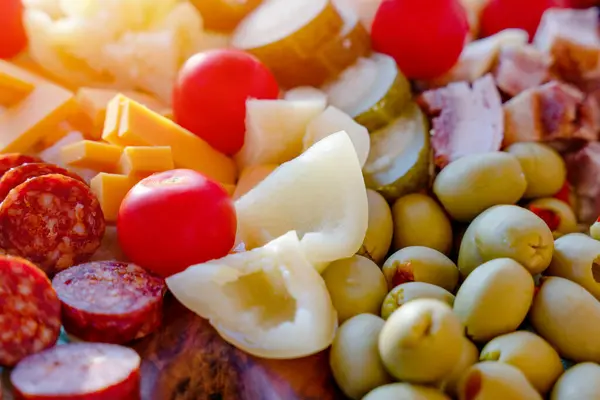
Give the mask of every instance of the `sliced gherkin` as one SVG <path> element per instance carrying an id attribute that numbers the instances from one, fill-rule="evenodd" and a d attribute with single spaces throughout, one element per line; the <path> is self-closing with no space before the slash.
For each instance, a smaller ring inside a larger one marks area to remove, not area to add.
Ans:
<path id="1" fill-rule="evenodd" d="M 363 170 L 366 186 L 379 192 L 389 201 L 393 201 L 406 194 L 414 192 L 426 187 L 430 182 L 432 159 L 429 136 L 429 127 L 428 122 L 420 109 L 414 102 L 410 102 L 398 118 L 385 127 L 371 134 L 371 150 Z"/>

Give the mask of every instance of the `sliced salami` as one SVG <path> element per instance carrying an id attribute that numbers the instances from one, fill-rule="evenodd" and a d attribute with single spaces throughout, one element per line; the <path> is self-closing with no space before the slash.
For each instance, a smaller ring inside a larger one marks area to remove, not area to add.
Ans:
<path id="1" fill-rule="evenodd" d="M 72 343 L 74 344 L 61 345 L 26 358 L 12 371 L 10 376 L 16 400 L 140 400 L 140 375 L 139 371 L 141 360 L 138 354 L 132 349 L 118 345 L 95 343 Z"/>
<path id="2" fill-rule="evenodd" d="M 52 174 L 60 174 L 80 181 L 86 183 L 84 179 L 78 175 L 69 171 L 66 169 L 53 164 L 43 163 L 28 163 L 12 168 L 4 173 L 0 179 L 0 201 L 2 201 L 8 194 L 11 190 L 28 179 L 40 176 Z"/>
<path id="3" fill-rule="evenodd" d="M 62 304 L 62 320 L 65 330 L 70 334 L 85 341 L 124 344 L 152 333 L 160 326 L 162 319 L 162 308 L 166 285 L 163 279 L 134 264 L 115 261 L 99 261 L 79 265 L 60 272 L 54 278 L 52 283 Z"/>
<path id="4" fill-rule="evenodd" d="M 0 205 L 0 245 L 8 254 L 21 256 L 35 263 L 50 276 L 59 271 L 88 260 L 99 247 L 105 231 L 105 220 L 98 200 L 87 185 L 78 180 L 60 174 L 50 174 L 29 179 L 12 189 Z"/>
<path id="5" fill-rule="evenodd" d="M 44 272 L 28 261 L 22 258 L 7 256 L 0 256 L 0 365 L 7 366 L 14 366 L 22 359 L 34 353 L 47 349 L 55 344 L 59 336 L 61 324 L 60 317 L 60 302 L 56 293 Z"/>
<path id="6" fill-rule="evenodd" d="M 10 169 L 27 163 L 39 163 L 43 162 L 39 157 L 33 156 L 25 155 L 17 153 L 10 153 L 8 154 L 0 154 L 0 176 Z"/>

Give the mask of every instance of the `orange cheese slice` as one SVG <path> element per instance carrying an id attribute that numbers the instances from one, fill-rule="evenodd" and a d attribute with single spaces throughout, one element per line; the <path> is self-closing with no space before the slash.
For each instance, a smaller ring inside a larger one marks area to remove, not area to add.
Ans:
<path id="1" fill-rule="evenodd" d="M 0 106 L 9 107 L 21 101 L 35 89 L 35 85 L 30 81 L 25 80 L 0 69 Z"/>
<path id="2" fill-rule="evenodd" d="M 109 143 L 124 146 L 167 146 L 171 147 L 175 167 L 195 170 L 204 174 L 208 177 L 226 184 L 234 184 L 236 177 L 236 167 L 234 161 L 230 158 L 216 150 L 203 140 L 165 117 L 122 95 L 118 95 L 108 105 L 102 138 Z"/>
<path id="3" fill-rule="evenodd" d="M 84 140 L 79 142 L 68 145 L 61 148 L 61 160 L 63 164 L 75 167 L 95 170 L 97 171 L 110 172 L 114 171 L 120 159 L 123 149 L 119 146 L 106 143 L 88 140 Z"/>
<path id="4" fill-rule="evenodd" d="M 118 172 L 124 175 L 132 175 L 136 177 L 141 178 L 148 176 L 156 172 L 168 171 L 174 169 L 174 163 L 171 148 L 168 146 L 139 146 L 135 147 L 126 147 L 124 148 L 118 164 Z"/>
<path id="5" fill-rule="evenodd" d="M 98 199 L 107 222 L 115 222 L 117 219 L 119 208 L 128 191 L 139 181 L 133 177 L 124 175 L 107 173 L 102 172 L 91 179 L 90 184 L 91 189 Z"/>

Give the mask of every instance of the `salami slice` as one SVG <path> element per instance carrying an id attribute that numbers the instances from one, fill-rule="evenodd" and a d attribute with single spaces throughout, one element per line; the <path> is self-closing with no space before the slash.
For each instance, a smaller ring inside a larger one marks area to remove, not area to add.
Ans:
<path id="1" fill-rule="evenodd" d="M 25 357 L 53 346 L 57 341 L 60 331 L 61 324 L 60 317 L 60 301 L 50 281 L 42 271 L 29 261 L 17 257 L 5 256 L 0 256 L 0 365 L 7 366 L 13 366 Z"/>
<path id="2" fill-rule="evenodd" d="M 12 168 L 4 173 L 0 179 L 0 201 L 2 201 L 8 194 L 11 190 L 28 179 L 49 174 L 59 174 L 73 178 L 85 183 L 85 180 L 78 175 L 69 171 L 66 169 L 53 164 L 43 163 L 28 163 Z"/>
<path id="3" fill-rule="evenodd" d="M 50 174 L 29 179 L 11 190 L 0 206 L 0 245 L 8 254 L 21 256 L 35 263 L 50 276 L 59 271 L 88 260 L 99 247 L 105 231 L 105 220 L 98 200 L 87 185 L 73 178 L 57 174 Z"/>
<path id="4" fill-rule="evenodd" d="M 8 154 L 0 154 L 0 176 L 10 169 L 27 163 L 39 163 L 43 162 L 40 158 L 33 156 L 25 155 L 17 153 L 10 153 Z"/>
<path id="5" fill-rule="evenodd" d="M 62 320 L 65 330 L 70 334 L 85 341 L 124 344 L 153 332 L 159 327 L 162 320 L 162 310 L 163 298 L 166 291 L 166 285 L 163 279 L 134 264 L 115 261 L 99 261 L 79 265 L 60 272 L 54 278 L 52 283 L 62 304 Z"/>
<path id="6" fill-rule="evenodd" d="M 15 400 L 140 400 L 140 367 L 141 359 L 135 351 L 129 348 L 112 344 L 90 343 L 72 343 L 74 344 L 61 345 L 26 358 L 12 371 L 10 377 L 13 387 Z"/>

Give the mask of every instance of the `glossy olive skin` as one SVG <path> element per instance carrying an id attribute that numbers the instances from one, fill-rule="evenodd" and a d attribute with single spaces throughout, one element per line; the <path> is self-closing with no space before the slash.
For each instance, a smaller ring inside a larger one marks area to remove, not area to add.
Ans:
<path id="1" fill-rule="evenodd" d="M 452 307 L 455 297 L 453 294 L 439 286 L 423 282 L 406 282 L 395 287 L 388 293 L 383 302 L 381 309 L 381 317 L 386 320 L 394 311 L 410 301 L 422 298 L 436 299 L 442 301 Z"/>
<path id="2" fill-rule="evenodd" d="M 370 391 L 380 386 L 390 383 L 392 379 L 386 371 L 379 357 L 378 344 L 378 338 L 385 321 L 375 315 L 367 314 L 361 314 L 349 319 L 339 327 L 331 347 L 329 357 L 331 369 L 336 382 L 345 395 L 354 400 L 360 399 Z"/>
<path id="3" fill-rule="evenodd" d="M 459 384 L 458 397 L 461 400 L 483 399 L 488 400 L 542 400 L 542 396 L 538 393 L 528 381 L 526 377 L 516 368 L 508 364 L 498 362 L 489 361 L 476 364 L 470 367 L 463 376 Z"/>
<path id="4" fill-rule="evenodd" d="M 529 319 L 535 331 L 552 345 L 558 352 L 561 357 L 576 362 L 600 362 L 600 306 L 600 302 L 580 285 L 560 277 L 549 277 L 544 279 L 533 301 L 529 315 Z"/>
<path id="5" fill-rule="evenodd" d="M 338 319 L 340 323 L 358 314 L 367 313 L 378 315 L 383 301 L 388 291 L 387 282 L 382 272 L 374 262 L 367 258 L 357 255 L 349 258 L 335 261 L 328 266 L 322 275 L 330 295 L 334 307 L 338 314 Z"/>
<path id="6" fill-rule="evenodd" d="M 556 198 L 549 197 L 547 198 L 541 198 L 534 200 L 527 205 L 527 208 L 535 212 L 540 212 L 552 213 L 554 217 L 558 219 L 558 226 L 553 230 L 553 234 L 556 239 L 566 234 L 573 233 L 578 231 L 577 218 L 574 211 L 568 204 Z"/>
<path id="7" fill-rule="evenodd" d="M 516 330 L 526 317 L 534 295 L 534 281 L 532 275 L 521 265 L 512 259 L 500 258 L 485 263 L 474 270 L 465 280 L 459 289 L 454 302 L 454 312 L 465 327 L 467 336 L 476 342 L 486 342 L 496 337 Z"/>
<path id="8" fill-rule="evenodd" d="M 536 390 L 542 394 L 547 394 L 564 370 L 560 357 L 554 348 L 539 336 L 531 332 L 525 331 L 518 331 L 496 337 L 486 344 L 481 352 L 480 359 L 483 361 L 497 361 L 509 364 L 519 369 L 526 377 Z"/>
<path id="9" fill-rule="evenodd" d="M 365 400 L 450 400 L 450 398 L 438 391 L 432 388 L 424 386 L 405 383 L 394 383 L 382 386 L 374 390 L 362 399 Z"/>
<path id="10" fill-rule="evenodd" d="M 469 155 L 452 162 L 441 171 L 436 178 L 433 185 L 433 190 L 442 205 L 452 218 L 460 222 L 470 222 L 483 211 L 495 205 L 506 204 L 516 204 L 522 197 L 525 192 L 527 184 L 524 174 L 516 157 L 504 152 L 494 152 L 490 153 Z"/>
<path id="11" fill-rule="evenodd" d="M 524 198 L 533 198 L 548 197 L 557 193 L 562 187 L 566 180 L 567 172 L 565 162 L 558 152 L 547 145 L 541 143 L 531 142 L 514 143 L 505 150 L 515 156 L 519 162 L 524 173 L 527 183 L 527 187 L 524 194 Z"/>
<path id="12" fill-rule="evenodd" d="M 490 208 L 477 217 L 468 227 L 461 243 L 458 260 L 458 267 L 463 277 L 467 276 L 482 263 L 497 258 L 505 257 L 514 259 L 526 268 L 533 275 L 543 272 L 549 265 L 552 257 L 554 246 L 554 237 L 547 224 L 542 219 L 532 212 L 521 207 L 509 205 L 501 205 Z"/>
<path id="13" fill-rule="evenodd" d="M 379 265 L 383 262 L 391 246 L 394 228 L 391 209 L 387 202 L 380 193 L 367 188 L 367 195 L 369 210 L 368 228 L 362 246 L 357 254 L 369 258 Z"/>
<path id="14" fill-rule="evenodd" d="M 464 338 L 462 352 L 459 361 L 455 366 L 452 372 L 444 381 L 442 385 L 444 391 L 450 395 L 455 397 L 457 396 L 458 386 L 461 378 L 467 369 L 479 361 L 479 351 L 475 344 L 466 338 Z"/>
<path id="15" fill-rule="evenodd" d="M 388 284 L 389 289 L 406 282 L 424 282 L 439 286 L 450 292 L 453 292 L 458 282 L 459 274 L 458 268 L 453 261 L 439 251 L 427 247 L 419 246 L 411 246 L 399 250 L 390 256 L 385 262 L 382 269 Z"/>
<path id="16" fill-rule="evenodd" d="M 595 400 L 600 398 L 600 365 L 589 362 L 578 364 L 572 367 L 563 374 L 556 383 L 551 393 L 550 400 L 570 400 L 574 399 L 581 400 Z"/>
<path id="17" fill-rule="evenodd" d="M 414 193 L 402 197 L 395 201 L 392 207 L 392 212 L 394 223 L 394 230 L 393 247 L 395 251 L 406 247 L 415 246 L 420 246 L 429 247 L 445 254 L 450 252 L 452 245 L 453 236 L 452 227 L 449 219 L 440 205 L 432 198 L 424 194 Z"/>
<path id="18" fill-rule="evenodd" d="M 379 350 L 382 361 L 389 373 L 398 380 L 424 384 L 431 383 L 439 383 L 452 372 L 454 367 L 460 360 L 463 341 L 463 327 L 448 305 L 438 300 L 430 299 L 417 299 L 406 304 L 394 312 L 387 320 L 379 336 Z"/>
<path id="19" fill-rule="evenodd" d="M 554 254 L 550 266 L 546 271 L 546 275 L 562 277 L 577 283 L 597 298 L 600 299 L 600 241 L 595 240 L 586 235 L 579 233 L 573 233 L 564 236 L 556 240 Z"/>

